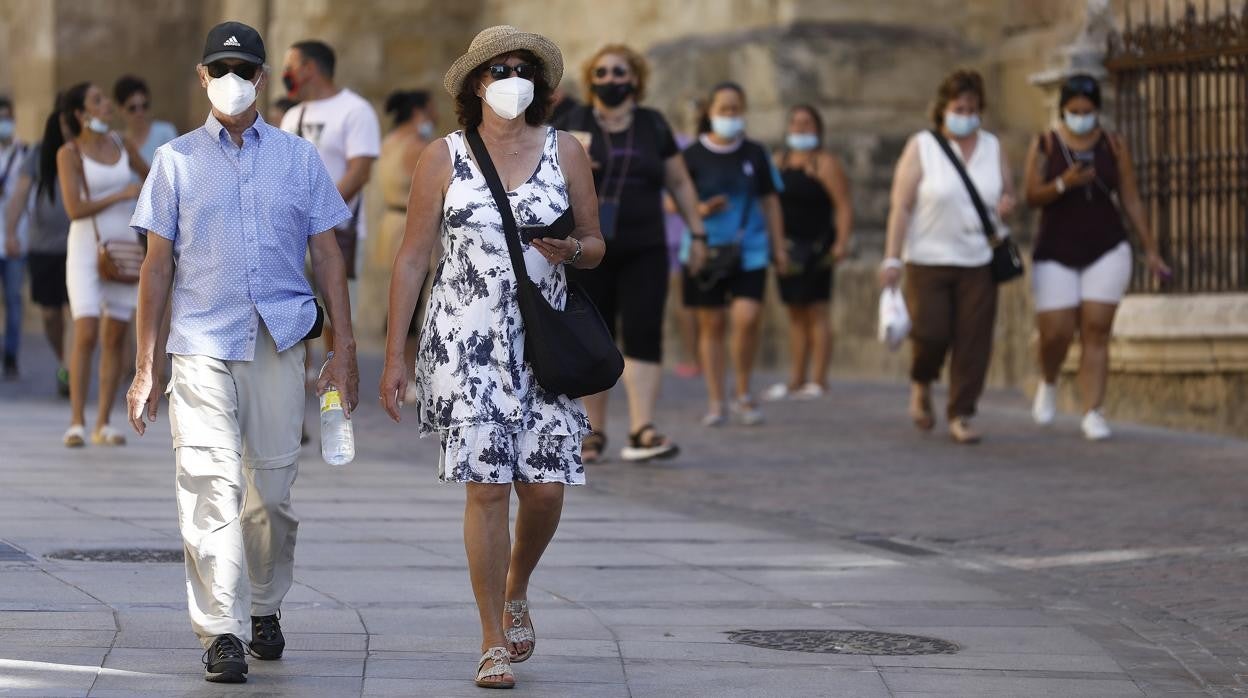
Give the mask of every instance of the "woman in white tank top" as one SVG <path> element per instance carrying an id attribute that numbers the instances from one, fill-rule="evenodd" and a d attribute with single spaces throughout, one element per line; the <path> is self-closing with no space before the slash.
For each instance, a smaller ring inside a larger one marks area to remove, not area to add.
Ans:
<path id="1" fill-rule="evenodd" d="M 904 293 L 912 322 L 911 417 L 920 430 L 931 430 L 935 423 L 929 385 L 938 378 L 947 354 L 951 354 L 947 414 L 951 436 L 960 443 L 975 443 L 982 437 L 969 423 L 983 389 L 990 358 L 998 292 L 989 270 L 993 250 L 958 169 L 942 149 L 939 138 L 948 141 L 993 217 L 999 235 L 1009 234 L 999 220 L 1009 214 L 1015 203 L 1010 173 L 996 136 L 979 128 L 979 116 L 985 105 L 983 79 L 975 71 L 959 70 L 947 77 L 940 86 L 932 116 L 935 128 L 912 136 L 898 163 L 893 183 L 885 256 L 880 275 L 883 286 L 896 287 L 905 269 Z"/>
<path id="2" fill-rule="evenodd" d="M 137 302 L 137 285 L 102 280 L 98 273 L 98 242 L 138 238 L 129 223 L 141 184 L 133 182 L 132 173 L 146 178 L 147 164 L 107 128 L 115 107 L 98 86 L 84 82 L 67 90 L 60 108 L 74 138 L 58 150 L 58 170 L 65 208 L 71 220 L 66 261 L 66 281 L 74 327 L 70 368 L 71 424 L 63 439 L 68 448 L 86 445 L 85 404 L 90 381 L 90 362 L 98 339 L 101 346 L 99 399 L 97 420 L 91 441 L 96 444 L 115 446 L 126 443 L 122 433 L 108 424 L 122 369 L 127 331 Z"/>

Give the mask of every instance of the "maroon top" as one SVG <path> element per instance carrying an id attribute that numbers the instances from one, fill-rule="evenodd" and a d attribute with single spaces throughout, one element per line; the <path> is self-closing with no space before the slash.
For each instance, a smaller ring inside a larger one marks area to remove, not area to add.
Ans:
<path id="1" fill-rule="evenodd" d="M 1056 200 L 1043 207 L 1038 238 L 1034 247 L 1033 258 L 1037 261 L 1054 261 L 1066 266 L 1079 269 L 1088 266 L 1127 239 L 1123 218 L 1110 194 L 1118 190 L 1120 179 L 1117 161 L 1111 144 L 1104 132 L 1089 151 L 1070 151 L 1062 142 L 1057 133 L 1052 131 L 1041 137 L 1041 148 L 1046 153 L 1045 182 L 1052 181 L 1081 159 L 1093 161 L 1097 178 L 1086 186 L 1069 188 Z"/>

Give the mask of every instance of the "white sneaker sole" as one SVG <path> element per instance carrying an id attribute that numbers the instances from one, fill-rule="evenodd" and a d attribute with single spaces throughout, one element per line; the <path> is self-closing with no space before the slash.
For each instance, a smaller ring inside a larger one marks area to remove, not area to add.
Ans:
<path id="1" fill-rule="evenodd" d="M 679 447 L 672 444 L 668 444 L 663 446 L 647 447 L 625 447 L 621 450 L 620 455 L 621 459 L 628 462 L 645 462 L 653 460 L 664 460 L 674 458 L 679 452 Z"/>

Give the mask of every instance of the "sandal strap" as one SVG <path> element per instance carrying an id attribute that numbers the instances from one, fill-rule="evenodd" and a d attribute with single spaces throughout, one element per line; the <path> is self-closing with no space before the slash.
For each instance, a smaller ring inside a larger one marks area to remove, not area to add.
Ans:
<path id="1" fill-rule="evenodd" d="M 590 431 L 582 440 L 582 447 L 592 449 L 601 452 L 605 451 L 607 443 L 607 438 L 605 434 L 597 431 Z"/>
<path id="2" fill-rule="evenodd" d="M 495 676 L 501 676 L 512 673 L 509 651 L 503 647 L 490 647 L 483 655 L 479 663 L 477 676 L 478 680 Z M 487 668 L 486 663 L 492 661 L 493 665 Z"/>
<path id="3" fill-rule="evenodd" d="M 636 448 L 652 448 L 659 447 L 667 441 L 667 437 L 663 434 L 651 423 L 644 425 L 629 435 L 630 445 Z M 648 434 L 650 435 L 649 443 L 642 443 L 642 437 Z"/>

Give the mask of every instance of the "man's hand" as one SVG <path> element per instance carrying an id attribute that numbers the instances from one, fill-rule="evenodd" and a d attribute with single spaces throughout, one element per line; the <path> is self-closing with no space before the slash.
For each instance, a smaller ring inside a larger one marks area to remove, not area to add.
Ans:
<path id="1" fill-rule="evenodd" d="M 145 435 L 146 422 L 155 422 L 157 416 L 159 401 L 164 389 L 155 375 L 155 368 L 137 371 L 131 386 L 127 393 L 127 414 L 130 423 L 139 436 Z"/>
<path id="2" fill-rule="evenodd" d="M 318 396 L 332 389 L 337 389 L 342 396 L 345 413 L 349 416 L 358 406 L 358 388 L 359 378 L 355 347 L 351 342 L 335 340 L 335 347 L 333 356 L 325 367 L 317 381 L 317 392 Z"/>

